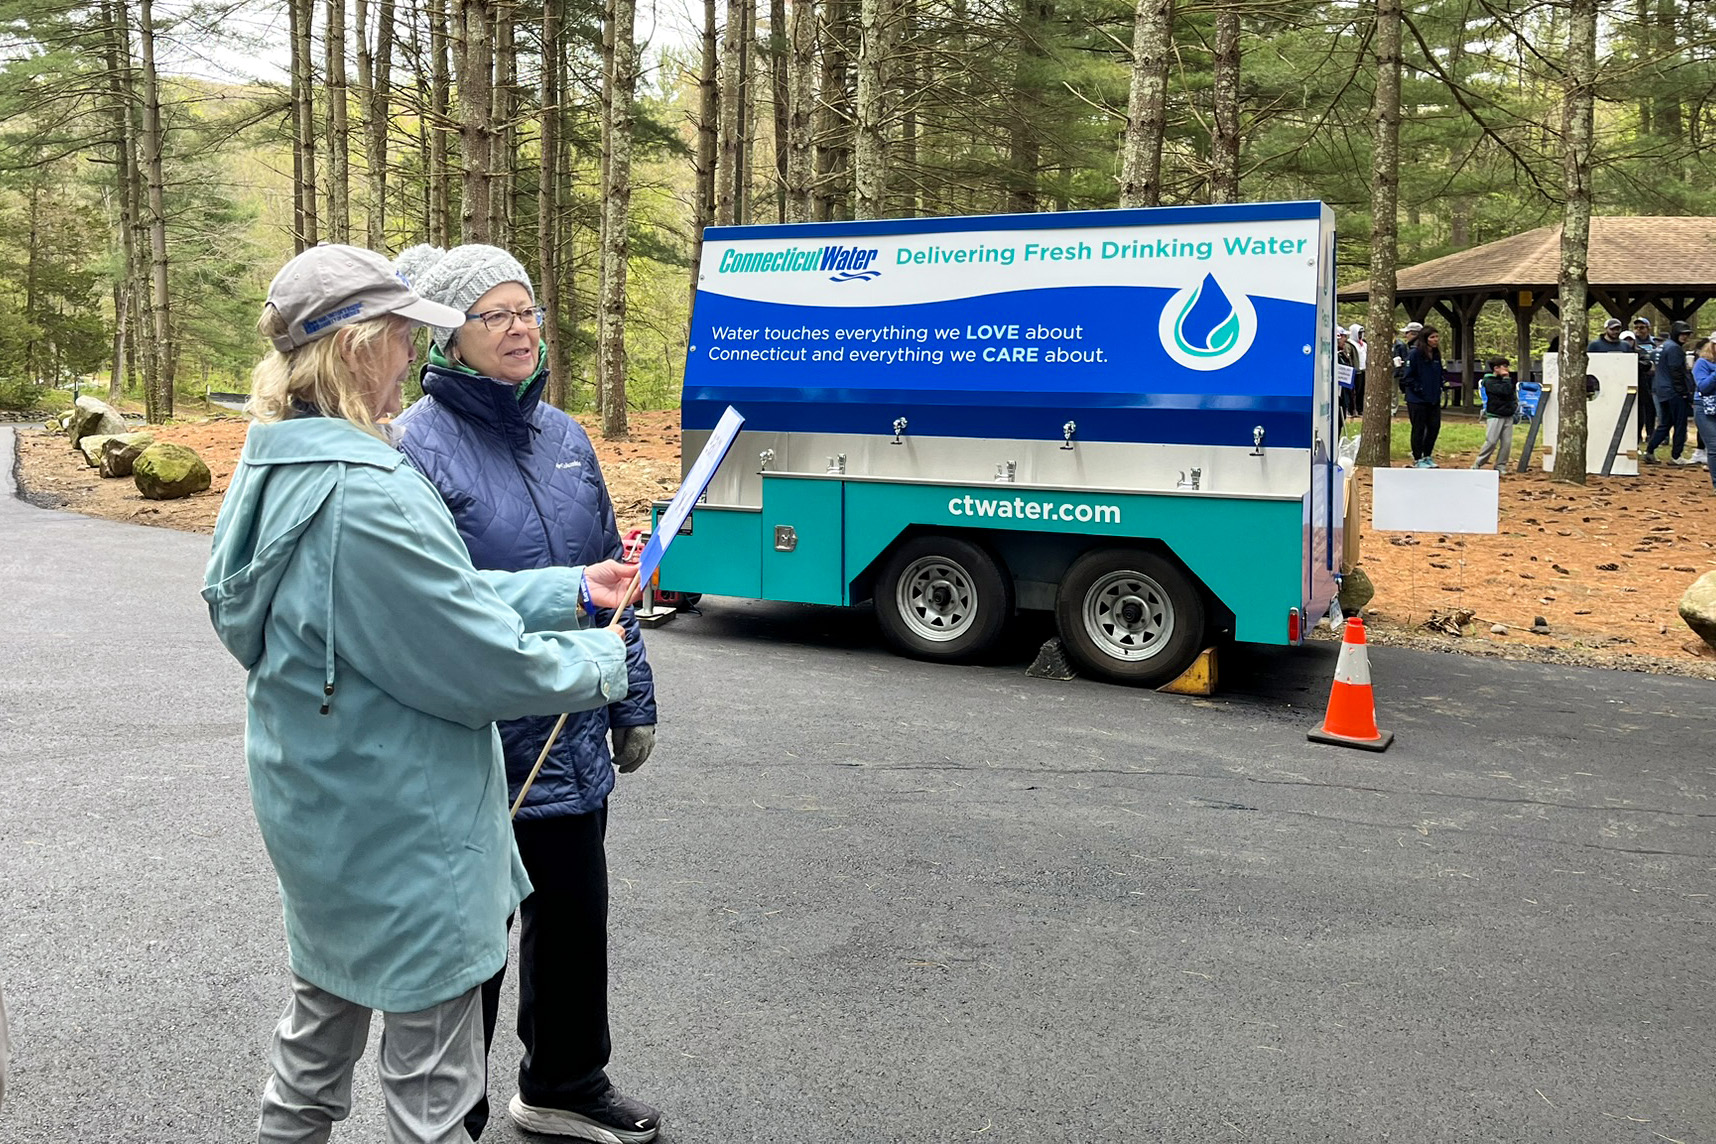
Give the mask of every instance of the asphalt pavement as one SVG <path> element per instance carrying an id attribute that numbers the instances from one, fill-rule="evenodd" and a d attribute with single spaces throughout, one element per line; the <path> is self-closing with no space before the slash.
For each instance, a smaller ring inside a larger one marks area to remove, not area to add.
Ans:
<path id="1" fill-rule="evenodd" d="M 1334 645 L 1244 650 L 1225 661 L 1226 690 L 1208 701 L 1024 676 L 1027 656 L 984 667 L 936 667 L 889 656 L 868 613 L 711 599 L 648 637 L 663 712 L 657 754 L 613 796 L 611 832 L 614 1079 L 664 1110 L 672 1144 L 994 1141 L 1716 1142 L 1716 789 L 1711 682 L 1372 648 L 1380 717 L 1397 742 L 1381 756 L 1306 743 L 1333 676 Z M 286 996 L 285 953 L 274 880 L 251 815 L 242 758 L 243 674 L 212 637 L 198 593 L 208 538 L 43 510 L 0 496 L 0 972 L 17 1054 L 0 1123 L 4 1143 L 240 1141 L 252 1135 L 269 1033 Z M 335 1140 L 384 1140 L 373 1054 L 360 1066 L 354 1115 Z M 496 1105 L 511 1097 L 517 1040 L 504 1031 L 492 1064 Z M 498 1122 L 484 1140 L 529 1140 Z"/>

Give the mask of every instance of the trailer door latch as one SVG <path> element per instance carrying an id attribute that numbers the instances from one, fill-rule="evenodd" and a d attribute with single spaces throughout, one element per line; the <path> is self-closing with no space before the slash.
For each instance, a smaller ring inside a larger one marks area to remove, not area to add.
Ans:
<path id="1" fill-rule="evenodd" d="M 793 552 L 796 548 L 798 540 L 794 527 L 790 525 L 776 525 L 774 531 L 774 546 L 776 551 L 785 552 Z"/>

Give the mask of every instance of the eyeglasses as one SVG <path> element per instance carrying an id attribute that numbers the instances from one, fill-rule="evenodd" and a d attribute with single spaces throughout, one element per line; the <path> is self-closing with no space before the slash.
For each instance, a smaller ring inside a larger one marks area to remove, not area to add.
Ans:
<path id="1" fill-rule="evenodd" d="M 526 328 L 535 329 L 542 325 L 546 315 L 545 308 L 539 307 L 516 311 L 500 309 L 479 313 L 469 313 L 465 315 L 467 321 L 480 321 L 489 332 L 498 332 L 510 329 L 515 319 L 521 322 Z"/>

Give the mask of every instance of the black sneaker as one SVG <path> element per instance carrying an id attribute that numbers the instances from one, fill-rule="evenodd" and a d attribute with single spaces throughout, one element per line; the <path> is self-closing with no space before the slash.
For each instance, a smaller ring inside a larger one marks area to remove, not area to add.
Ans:
<path id="1" fill-rule="evenodd" d="M 540 1107 L 527 1104 L 515 1093 L 509 1104 L 509 1116 L 518 1127 L 529 1132 L 596 1142 L 600 1144 L 647 1144 L 655 1139 L 659 1131 L 660 1113 L 655 1109 L 622 1093 L 611 1084 L 601 1095 L 573 1109 Z"/>

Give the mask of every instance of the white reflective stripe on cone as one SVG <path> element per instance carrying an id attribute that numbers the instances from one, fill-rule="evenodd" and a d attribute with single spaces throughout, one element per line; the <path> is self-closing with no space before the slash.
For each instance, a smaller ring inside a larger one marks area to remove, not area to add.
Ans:
<path id="1" fill-rule="evenodd" d="M 1343 641 L 1338 658 L 1334 682 L 1348 684 L 1369 686 L 1371 682 L 1365 650 L 1365 645 Z"/>

